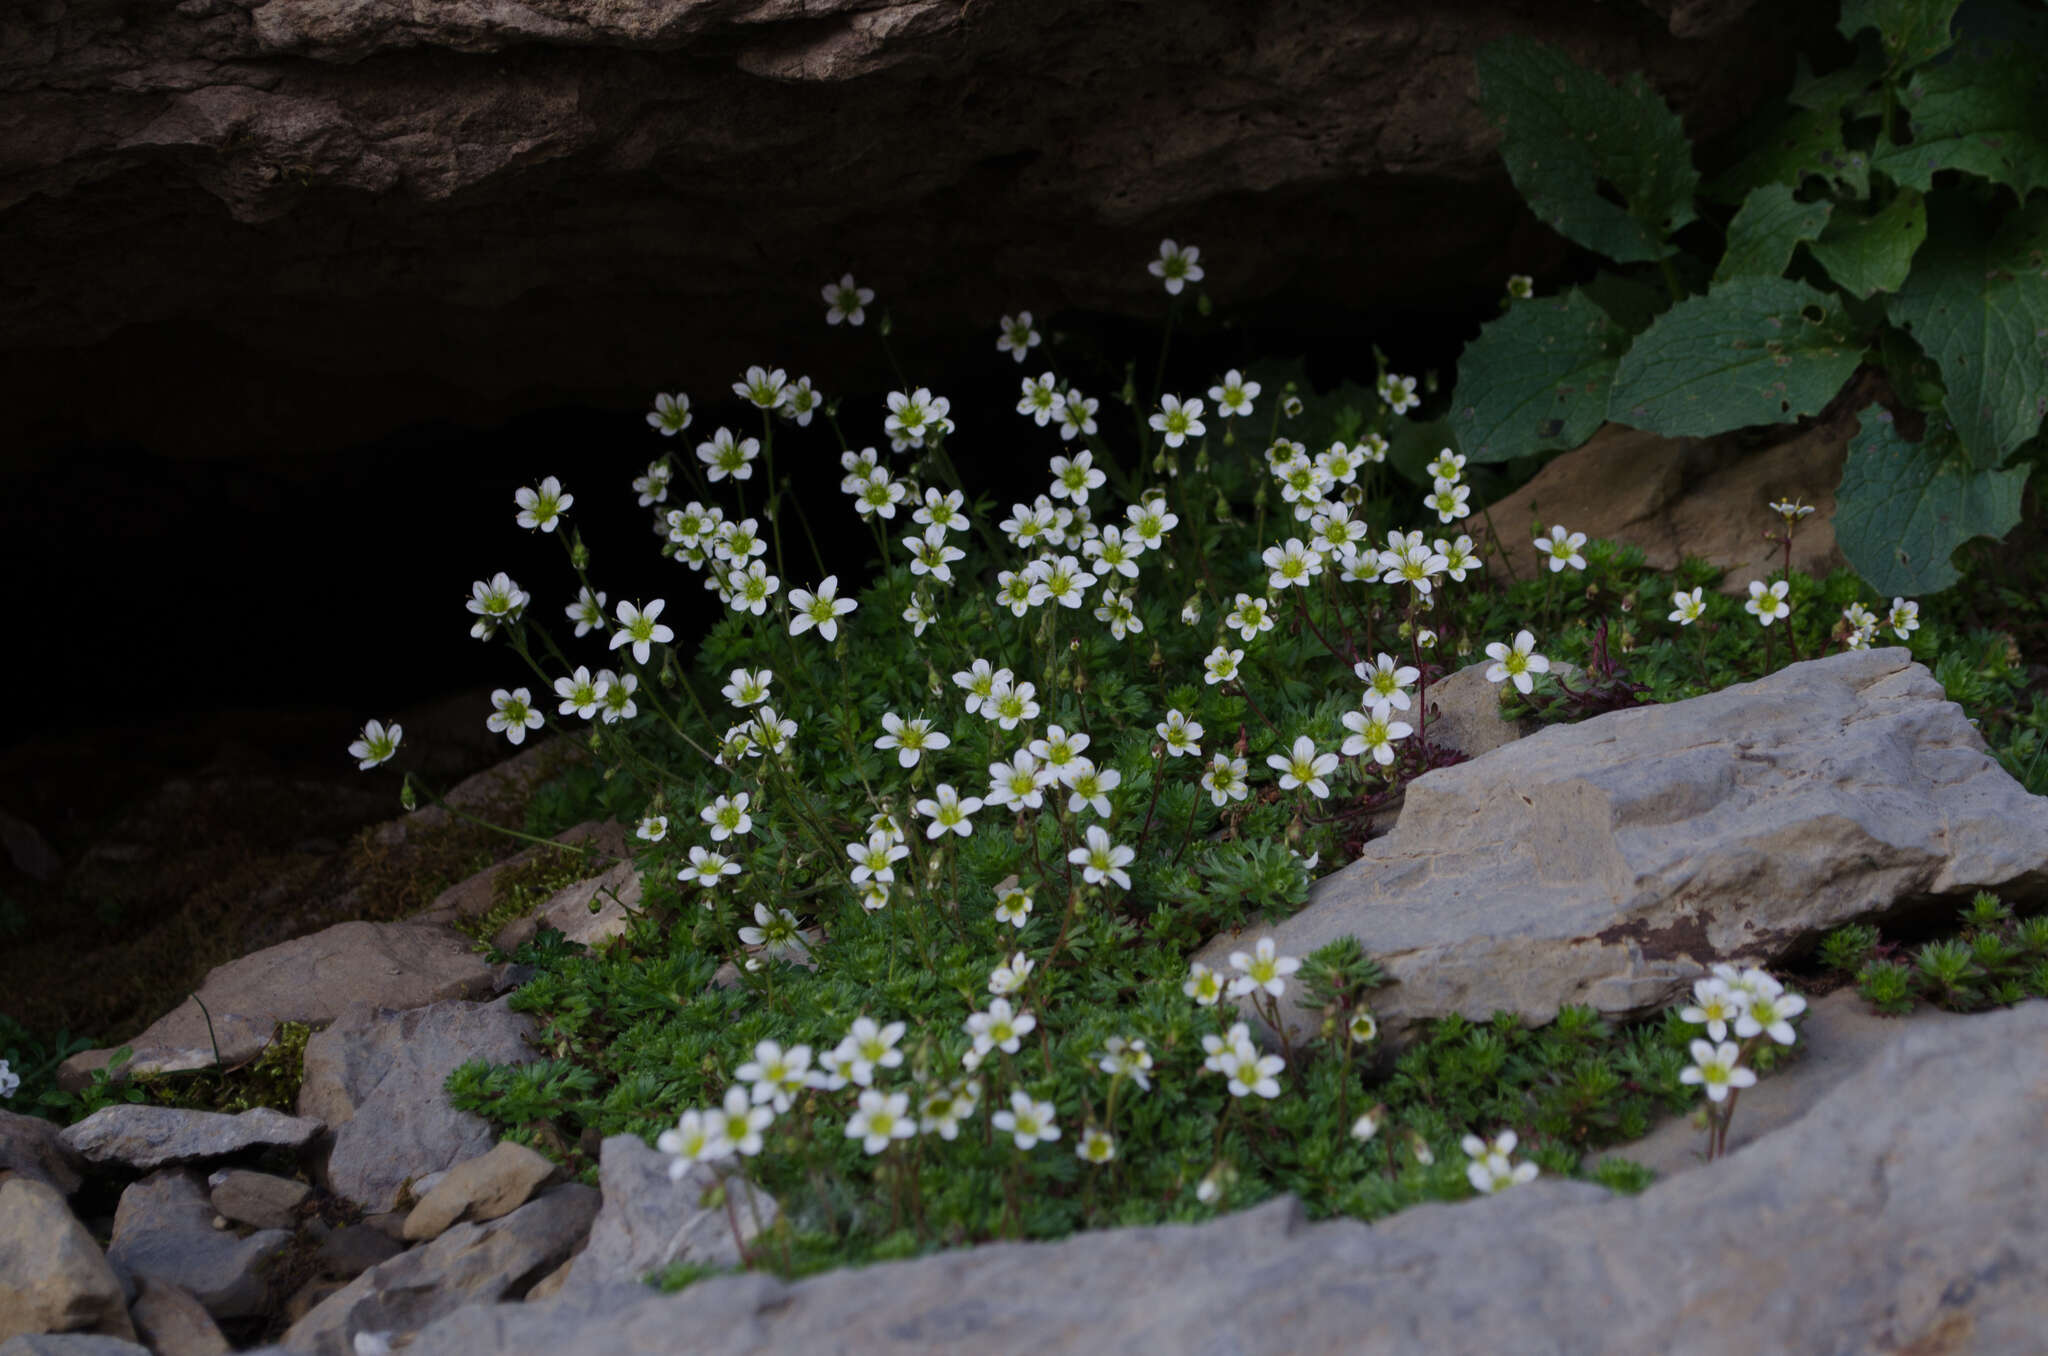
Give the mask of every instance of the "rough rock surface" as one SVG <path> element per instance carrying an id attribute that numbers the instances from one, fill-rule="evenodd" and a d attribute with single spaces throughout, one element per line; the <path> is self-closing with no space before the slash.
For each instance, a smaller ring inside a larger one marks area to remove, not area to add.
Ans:
<path id="1" fill-rule="evenodd" d="M 459 1221 L 482 1222 L 498 1218 L 523 1205 L 538 1189 L 556 1175 L 556 1165 L 529 1147 L 503 1140 L 485 1154 L 454 1165 L 420 1200 L 404 1222 L 403 1235 L 408 1241 L 431 1240 Z"/>
<path id="2" fill-rule="evenodd" d="M 272 1260 L 291 1243 L 291 1235 L 281 1230 L 261 1230 L 245 1237 L 213 1227 L 214 1212 L 202 1182 L 190 1171 L 166 1169 L 132 1184 L 123 1192 L 116 1213 L 107 1259 L 117 1268 L 137 1278 L 156 1278 L 189 1292 L 212 1315 L 223 1318 L 251 1316 L 265 1312 L 272 1297 L 269 1270 Z"/>
<path id="3" fill-rule="evenodd" d="M 0 1173 L 11 1173 L 43 1182 L 67 1196 L 76 1191 L 82 1181 L 77 1156 L 63 1143 L 59 1126 L 43 1118 L 0 1110 Z"/>
<path id="4" fill-rule="evenodd" d="M 497 881 L 504 873 L 529 865 L 543 849 L 538 844 L 524 849 L 444 890 L 413 922 L 451 924 L 490 912 Z M 593 879 L 611 869 L 616 859 L 627 854 L 625 825 L 590 820 L 556 834 L 556 841 L 568 845 L 588 845 L 598 855 L 587 858 Z"/>
<path id="5" fill-rule="evenodd" d="M 139 1292 L 130 1312 L 139 1334 L 156 1356 L 225 1356 L 232 1348 L 204 1306 L 188 1292 L 155 1278 L 146 1278 L 139 1284 Z"/>
<path id="6" fill-rule="evenodd" d="M 126 1340 L 102 1335 L 77 1333 L 18 1336 L 0 1344 L 0 1356 L 152 1356 L 148 1348 Z"/>
<path id="7" fill-rule="evenodd" d="M 209 1199 L 216 1212 L 230 1221 L 259 1228 L 294 1229 L 298 1221 L 297 1210 L 312 1191 L 306 1182 L 243 1169 L 216 1171 L 208 1177 Z"/>
<path id="8" fill-rule="evenodd" d="M 639 908 L 642 895 L 642 880 L 632 861 L 622 861 L 600 876 L 563 888 L 528 916 L 509 922 L 494 935 L 493 944 L 508 952 L 533 936 L 543 925 L 561 932 L 566 940 L 591 948 L 625 933 L 631 921 L 631 910 Z"/>
<path id="9" fill-rule="evenodd" d="M 449 1105 L 443 1086 L 451 1071 L 474 1058 L 500 1064 L 527 1063 L 538 1056 L 527 1042 L 534 1030 L 531 1018 L 513 1013 L 502 999 L 494 1004 L 451 1001 L 402 1012 L 358 1006 L 308 1041 L 299 1110 L 335 1129 L 334 1144 L 327 1165 L 328 1184 L 333 1191 L 372 1212 L 392 1210 L 409 1182 L 487 1152 L 496 1140 L 485 1120 Z"/>
<path id="10" fill-rule="evenodd" d="M 562 390 L 615 393 L 632 405 L 683 370 L 724 370 L 744 347 L 807 371 L 826 341 L 817 287 L 850 266 L 933 332 L 980 332 L 1010 300 L 1001 280 L 1032 279 L 1041 315 L 1078 301 L 1157 314 L 1158 288 L 1141 268 L 1162 234 L 1196 237 L 1221 295 L 1256 297 L 1287 286 L 1323 302 L 1405 304 L 1445 277 L 1498 280 L 1562 252 L 1514 196 L 1475 94 L 1474 50 L 1510 32 L 1552 38 L 1610 77 L 1643 68 L 1701 137 L 1736 125 L 1790 70 L 1802 31 L 1831 23 L 1737 0 L 1537 6 L 1482 0 L 1444 7 L 1324 0 L 1155 0 L 1116 6 L 1069 0 L 675 0 L 414 6 L 387 0 L 191 0 L 178 6 L 29 5 L 0 18 L 0 217 L 9 240 L 0 324 L 17 388 L 1 406 L 33 432 L 56 426 L 102 442 L 130 435 L 193 454 L 352 442 L 415 417 L 469 419 L 555 401 Z M 341 380 L 362 398 L 327 398 Z"/>
<path id="11" fill-rule="evenodd" d="M 188 1000 L 130 1042 L 135 1058 L 125 1067 L 134 1072 L 168 1072 L 212 1067 L 216 1042 L 221 1060 L 233 1064 L 260 1053 L 280 1022 L 328 1023 L 355 1002 L 402 1009 L 491 992 L 490 970 L 465 939 L 447 929 L 409 922 L 375 923 L 354 920 L 243 957 L 210 971 L 195 1000 Z M 60 1084 L 81 1087 L 93 1070 L 107 1066 L 112 1050 L 97 1050 L 71 1057 L 60 1069 Z M 205 1013 L 213 1015 L 210 1037 Z"/>
<path id="12" fill-rule="evenodd" d="M 123 1288 L 94 1239 L 70 1211 L 62 1193 L 42 1182 L 21 1175 L 0 1182 L 0 1341 L 22 1334 L 90 1330 L 132 1338 Z"/>
<path id="13" fill-rule="evenodd" d="M 64 1143 L 90 1164 L 116 1164 L 139 1171 L 228 1157 L 251 1148 L 302 1148 L 323 1130 L 320 1122 L 260 1107 L 236 1114 L 126 1103 L 103 1108 L 61 1132 Z"/>
<path id="14" fill-rule="evenodd" d="M 1541 732 L 1412 783 L 1394 831 L 1367 842 L 1358 860 L 1318 882 L 1308 907 L 1283 922 L 1213 939 L 1197 956 L 1220 970 L 1259 933 L 1271 933 L 1283 954 L 1302 956 L 1343 935 L 1355 936 L 1396 982 L 1373 995 L 1384 1033 L 1396 1040 L 1413 1021 L 1454 1013 L 1481 1020 L 1502 1009 L 1542 1022 L 1567 1003 L 1636 1016 L 1664 1003 L 1714 959 L 1774 960 L 1827 927 L 1989 887 L 2023 899 L 2048 893 L 2048 798 L 2032 797 L 1990 757 L 1980 736 L 1905 649 L 1837 653 L 1684 702 L 1624 710 Z M 1290 998 L 1281 1000 L 1283 1021 L 1311 1029 Z"/>
<path id="15" fill-rule="evenodd" d="M 282 1342 L 287 1349 L 327 1356 L 347 1356 L 358 1333 L 408 1334 L 465 1305 L 519 1297 L 535 1281 L 557 1267 L 584 1236 L 599 1208 L 598 1191 L 572 1184 L 553 1189 L 498 1220 L 457 1225 L 431 1242 L 403 1253 L 362 1274 L 292 1325 Z"/>
<path id="16" fill-rule="evenodd" d="M 649 1273 L 676 1261 L 721 1268 L 739 1265 L 740 1254 L 734 1231 L 747 1241 L 774 1222 L 778 1210 L 773 1198 L 740 1181 L 727 1182 L 731 1214 L 723 1204 L 705 1205 L 705 1197 L 721 1180 L 707 1165 L 696 1165 L 678 1182 L 668 1178 L 669 1158 L 632 1134 L 606 1137 L 600 1150 L 600 1186 L 604 1202 L 584 1250 L 575 1258 L 559 1292 L 564 1295 L 586 1294 L 620 1282 L 639 1283 Z"/>
<path id="17" fill-rule="evenodd" d="M 1533 719 L 1507 720 L 1500 715 L 1500 701 L 1505 685 L 1487 681 L 1484 675 L 1492 661 L 1482 659 L 1452 672 L 1426 689 L 1430 712 L 1425 731 L 1431 744 L 1452 748 L 1470 759 L 1536 732 L 1542 725 Z M 1575 667 L 1558 660 L 1551 672 L 1574 682 L 1579 674 Z M 1410 711 L 1396 716 L 1415 727 L 1418 723 L 1412 702 Z"/>
<path id="18" fill-rule="evenodd" d="M 1954 1025 L 1913 1028 L 1799 1121 L 1720 1162 L 1626 1199 L 1584 1182 L 1541 1181 L 1468 1203 L 1417 1208 L 1370 1227 L 1347 1219 L 1311 1225 L 1287 1198 L 1203 1225 L 1102 1232 L 1047 1245 L 995 1245 L 785 1283 L 762 1275 L 707 1279 L 672 1297 L 620 1285 L 546 1304 L 461 1310 L 419 1334 L 412 1356 L 613 1356 L 674 1349 L 675 1334 L 688 1332 L 693 1356 L 842 1351 L 884 1356 L 968 1347 L 984 1356 L 1062 1356 L 1111 1351 L 1220 1351 L 1281 1354 L 1436 1351 L 1633 1356 L 1643 1352 L 2034 1351 L 2048 1325 L 2048 1215 L 2042 1205 L 2048 1133 L 2048 1003 L 2037 1002 Z"/>

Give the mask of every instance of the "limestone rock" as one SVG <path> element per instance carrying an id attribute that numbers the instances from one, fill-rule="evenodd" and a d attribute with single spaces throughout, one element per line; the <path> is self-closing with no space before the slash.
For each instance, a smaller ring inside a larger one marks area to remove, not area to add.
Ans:
<path id="1" fill-rule="evenodd" d="M 538 1056 L 528 1043 L 535 1025 L 501 1001 L 489 1003 L 450 1001 L 402 1012 L 358 1006 L 308 1042 L 299 1110 L 335 1128 L 334 1145 L 327 1164 L 328 1186 L 371 1212 L 392 1210 L 408 1183 L 489 1151 L 496 1139 L 485 1120 L 449 1105 L 443 1085 L 454 1069 L 475 1058 L 501 1064 L 527 1063 Z"/>
<path id="2" fill-rule="evenodd" d="M 210 1201 L 216 1212 L 232 1222 L 268 1229 L 294 1229 L 298 1221 L 297 1210 L 313 1190 L 308 1183 L 244 1169 L 215 1171 L 209 1178 Z"/>
<path id="3" fill-rule="evenodd" d="M 1980 736 L 1904 649 L 1841 652 L 1685 702 L 1619 711 L 1536 734 L 1412 782 L 1394 831 L 1366 843 L 1360 859 L 1316 883 L 1308 906 L 1288 920 L 1212 940 L 1198 958 L 1227 972 L 1229 954 L 1270 932 L 1282 953 L 1301 957 L 1339 936 L 1355 936 L 1395 982 L 1372 996 L 1385 1035 L 1396 1041 L 1414 1021 L 1456 1013 L 1482 1021 L 1501 1009 L 1541 1022 L 1569 1002 L 1618 1016 L 1644 1014 L 1668 1001 L 1715 959 L 1768 963 L 1834 925 L 1935 901 L 1945 911 L 1980 886 L 2023 899 L 2048 893 L 2048 798 L 2031 797 L 1988 754 Z M 1289 996 L 1281 1015 L 1299 1031 L 1309 1024 Z"/>
<path id="4" fill-rule="evenodd" d="M 1431 745 L 1449 747 L 1471 759 L 1538 731 L 1542 725 L 1530 718 L 1510 722 L 1499 713 L 1503 684 L 1488 682 L 1484 676 L 1492 661 L 1482 660 L 1453 671 L 1426 689 L 1430 711 L 1426 728 Z M 1579 673 L 1574 666 L 1555 660 L 1551 671 L 1563 679 L 1575 681 Z M 1409 713 L 1395 713 L 1413 727 L 1419 724 L 1412 706 Z"/>
<path id="5" fill-rule="evenodd" d="M 589 1294 L 615 1283 L 639 1283 L 649 1273 L 677 1261 L 712 1267 L 736 1267 L 740 1261 L 738 1237 L 748 1241 L 775 1221 L 778 1212 L 774 1199 L 738 1178 L 724 1181 L 729 1205 L 705 1201 L 722 1180 L 708 1165 L 694 1165 L 679 1182 L 668 1177 L 669 1159 L 635 1134 L 606 1137 L 600 1151 L 600 1186 L 604 1201 L 585 1249 L 577 1256 L 558 1293 L 565 1295 Z"/>
<path id="6" fill-rule="evenodd" d="M 527 1287 L 557 1267 L 588 1231 L 600 1205 L 597 1191 L 574 1184 L 555 1188 L 501 1218 L 487 1222 L 458 1224 L 431 1242 L 401 1254 L 359 1276 L 293 1324 L 281 1343 L 289 1350 L 327 1356 L 347 1356 L 358 1332 L 406 1335 L 463 1306 L 522 1296 Z"/>
<path id="7" fill-rule="evenodd" d="M 121 1195 L 107 1257 L 114 1266 L 140 1279 L 153 1277 L 189 1292 L 211 1314 L 222 1319 L 265 1313 L 271 1299 L 269 1269 L 273 1259 L 289 1245 L 292 1236 L 281 1230 L 262 1230 L 244 1237 L 213 1227 L 214 1211 L 199 1177 L 187 1170 L 163 1170 L 132 1184 Z"/>
<path id="8" fill-rule="evenodd" d="M 1585 1182 L 1542 1181 L 1464 1203 L 1418 1207 L 1371 1226 L 1347 1219 L 1311 1224 L 1288 1198 L 1200 1225 L 1096 1232 L 1052 1244 L 997 1244 L 785 1283 L 759 1274 L 706 1279 L 671 1297 L 620 1286 L 550 1303 L 460 1310 L 418 1334 L 411 1356 L 544 1356 L 673 1350 L 683 1332 L 694 1356 L 840 1351 L 907 1356 L 970 1346 L 980 1356 L 1089 1356 L 1099 1352 L 1220 1351 L 1295 1356 L 1367 1352 L 1529 1352 L 1632 1356 L 1647 1352 L 2035 1351 L 2048 1324 L 2048 1217 L 2040 1210 L 2041 1164 L 2048 1140 L 2048 1003 L 2036 1002 L 1950 1025 L 1912 1027 L 1805 1116 L 1726 1159 L 1627 1199 Z"/>
<path id="9" fill-rule="evenodd" d="M 62 1132 L 63 1143 L 91 1164 L 116 1164 L 139 1171 L 223 1158 L 257 1147 L 301 1149 L 324 1128 L 315 1120 L 290 1116 L 264 1106 L 236 1114 L 125 1103 L 101 1109 Z"/>
<path id="10" fill-rule="evenodd" d="M 123 1288 L 92 1236 L 72 1214 L 60 1192 L 42 1181 L 19 1175 L 0 1182 L 0 1279 L 0 1341 L 23 1334 L 90 1330 L 132 1338 Z"/>
<path id="11" fill-rule="evenodd" d="M 533 1149 L 510 1141 L 501 1141 L 485 1154 L 456 1164 L 423 1196 L 405 1221 L 404 1237 L 411 1242 L 432 1239 L 460 1220 L 480 1222 L 496 1219 L 523 1205 L 538 1189 L 556 1175 L 556 1165 Z"/>
<path id="12" fill-rule="evenodd" d="M 225 1356 L 232 1348 L 204 1306 L 190 1293 L 155 1278 L 145 1278 L 140 1284 L 138 1296 L 130 1311 L 138 1333 L 157 1356 Z"/>
<path id="13" fill-rule="evenodd" d="M 43 1118 L 0 1110 L 0 1174 L 9 1173 L 43 1182 L 69 1197 L 82 1182 L 77 1155 L 64 1143 L 59 1126 Z"/>
<path id="14" fill-rule="evenodd" d="M 239 958 L 210 972 L 197 994 L 134 1039 L 130 1072 L 167 1072 L 213 1067 L 217 1040 L 220 1060 L 231 1064 L 253 1057 L 268 1044 L 279 1022 L 329 1023 L 355 1002 L 400 1009 L 490 993 L 490 970 L 465 939 L 447 929 L 412 923 L 373 923 L 354 920 Z M 61 1085 L 81 1088 L 93 1070 L 106 1066 L 113 1051 L 100 1049 L 71 1057 L 60 1069 Z M 204 1011 L 212 1013 L 211 1037 Z"/>

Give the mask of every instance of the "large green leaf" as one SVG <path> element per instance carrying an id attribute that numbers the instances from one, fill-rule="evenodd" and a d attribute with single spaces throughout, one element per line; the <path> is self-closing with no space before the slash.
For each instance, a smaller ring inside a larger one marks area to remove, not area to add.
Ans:
<path id="1" fill-rule="evenodd" d="M 1849 149 L 1844 137 L 1841 104 L 1824 107 L 1793 109 L 1761 136 L 1756 137 L 1749 152 L 1711 184 L 1710 194 L 1720 202 L 1739 203 L 1758 187 L 1779 182 L 1798 189 L 1808 177 L 1818 177 L 1854 197 L 1867 197 L 1869 192 L 1869 156 L 1865 151 Z"/>
<path id="2" fill-rule="evenodd" d="M 2023 199 L 2035 188 L 2048 183 L 2048 58 L 2028 46 L 2008 45 L 1968 49 L 1939 65 L 1916 72 L 1902 92 L 1902 105 L 1911 117 L 1912 144 L 1882 148 L 1872 156 L 1872 166 L 1904 185 L 1926 192 L 1938 170 L 1958 170 L 2010 186 Z"/>
<path id="3" fill-rule="evenodd" d="M 1945 408 L 1973 465 L 1984 469 L 1999 465 L 2010 450 L 2034 435 L 2048 409 L 2048 200 L 2015 214 L 1995 237 L 1985 243 L 1966 212 L 1939 199 L 1932 229 L 1903 288 L 1888 300 L 1891 320 L 1909 329 L 1923 350 L 1939 365 L 1948 395 Z"/>
<path id="4" fill-rule="evenodd" d="M 1914 444 L 1900 437 L 1888 412 L 1876 404 L 1861 411 L 1859 432 L 1850 442 L 1832 522 L 1839 545 L 1852 567 L 1875 591 L 1896 596 L 1921 595 L 1945 589 L 1959 578 L 1950 560 L 1957 547 L 1977 536 L 2003 537 L 2018 521 L 2027 465 L 2004 471 L 1973 469 L 1952 445 L 1946 450 L 1933 438 Z"/>
<path id="5" fill-rule="evenodd" d="M 1746 426 L 1787 422 L 1822 409 L 1855 370 L 1862 354 L 1837 298 L 1794 280 L 1741 276 L 1675 305 L 1638 337 L 1618 364 L 1607 415 L 1618 422 L 1672 436 L 1706 436 Z"/>
<path id="6" fill-rule="evenodd" d="M 1475 463 L 1500 462 L 1541 450 L 1573 448 L 1589 438 L 1606 416 L 1609 388 L 1620 356 L 1629 344 L 1629 334 L 1576 288 L 1562 296 L 1523 301 L 1486 326 L 1461 355 L 1451 419 L 1460 450 Z"/>
<path id="7" fill-rule="evenodd" d="M 1650 262 L 1668 256 L 1668 235 L 1693 220 L 1697 174 L 1680 120 L 1637 72 L 1618 88 L 1557 51 L 1525 38 L 1511 37 L 1486 45 L 1476 56 L 1484 109 L 1504 131 L 1502 152 L 1513 182 L 1539 217 L 1561 235 L 1618 262 Z M 1619 195 L 1624 207 L 1601 195 L 1603 184 Z"/>
<path id="8" fill-rule="evenodd" d="M 1866 28 L 1877 29 L 1890 71 L 1896 72 L 1925 62 L 1952 46 L 1951 23 L 1961 0 L 1844 0 L 1838 28 L 1843 37 L 1853 39 Z"/>
<path id="9" fill-rule="evenodd" d="M 1885 209 L 1871 216 L 1845 209 L 1835 215 L 1819 239 L 1809 244 L 1809 250 L 1835 283 L 1857 297 L 1868 297 L 1878 292 L 1896 292 L 1907 278 L 1915 252 L 1925 240 L 1928 222 L 1923 196 L 1909 189 L 1901 191 Z"/>
<path id="10" fill-rule="evenodd" d="M 1734 277 L 1748 275 L 1775 277 L 1782 275 L 1799 243 L 1817 239 L 1829 221 L 1833 205 L 1827 202 L 1805 203 L 1798 201 L 1791 185 L 1767 184 L 1751 192 L 1728 226 L 1726 248 L 1712 280 L 1717 285 Z"/>
<path id="11" fill-rule="evenodd" d="M 1795 107 L 1819 111 L 1846 110 L 1853 116 L 1865 109 L 1870 88 L 1884 73 L 1884 64 L 1872 53 L 1859 53 L 1858 57 L 1849 65 L 1824 75 L 1813 75 L 1803 54 L 1797 56 L 1795 83 L 1785 98 Z"/>

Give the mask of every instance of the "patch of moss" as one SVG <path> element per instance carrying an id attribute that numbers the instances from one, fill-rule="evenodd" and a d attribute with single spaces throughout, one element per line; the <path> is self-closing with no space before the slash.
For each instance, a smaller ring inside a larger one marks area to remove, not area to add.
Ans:
<path id="1" fill-rule="evenodd" d="M 594 871 L 591 854 L 577 847 L 562 846 L 537 851 L 528 861 L 502 869 L 492 880 L 492 904 L 485 912 L 456 921 L 456 928 L 486 947 L 502 928 L 534 911 L 563 889 L 590 878 Z"/>

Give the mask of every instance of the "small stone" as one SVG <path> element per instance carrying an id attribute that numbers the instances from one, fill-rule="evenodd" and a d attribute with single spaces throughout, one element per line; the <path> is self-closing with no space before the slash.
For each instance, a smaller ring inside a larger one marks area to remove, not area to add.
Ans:
<path id="1" fill-rule="evenodd" d="M 669 1158 L 632 1133 L 605 1138 L 600 1153 L 600 1186 L 604 1202 L 586 1245 L 560 1289 L 562 1295 L 586 1295 L 614 1283 L 640 1283 L 648 1273 L 679 1261 L 718 1269 L 739 1265 L 739 1244 L 734 1237 L 735 1219 L 743 1240 L 772 1225 L 779 1214 L 775 1199 L 737 1178 L 722 1181 L 734 1208 L 729 1216 L 724 1204 L 706 1204 L 721 1179 L 708 1165 L 695 1165 L 678 1181 L 668 1177 Z"/>
<path id="2" fill-rule="evenodd" d="M 188 1290 L 215 1318 L 245 1317 L 265 1312 L 269 1301 L 269 1264 L 292 1241 L 289 1232 L 269 1229 L 241 1237 L 212 1228 L 213 1211 L 201 1181 L 190 1171 L 165 1169 L 131 1185 L 123 1192 L 116 1213 L 108 1256 L 109 1262 L 139 1278 L 152 1277 Z"/>
<path id="3" fill-rule="evenodd" d="M 155 1278 L 145 1278 L 140 1284 L 138 1297 L 131 1308 L 131 1317 L 140 1336 L 158 1356 L 223 1356 L 232 1349 L 206 1308 L 188 1292 Z"/>
<path id="4" fill-rule="evenodd" d="M 91 1235 L 73 1215 L 59 1190 L 29 1176 L 16 1176 L 0 1181 L 0 1320 L 0 1341 L 23 1334 L 93 1330 L 122 1337 L 132 1337 L 122 1285 Z"/>
<path id="5" fill-rule="evenodd" d="M 533 1149 L 503 1140 L 487 1153 L 459 1164 L 444 1173 L 440 1182 L 424 1195 L 408 1217 L 402 1233 L 409 1242 L 434 1238 L 462 1219 L 479 1222 L 498 1218 L 523 1205 L 538 1188 L 556 1176 L 556 1165 Z"/>
<path id="6" fill-rule="evenodd" d="M 65 1144 L 92 1164 L 115 1164 L 141 1171 L 226 1157 L 256 1147 L 302 1148 L 324 1129 L 318 1120 L 289 1116 L 265 1106 L 234 1114 L 137 1104 L 108 1106 L 66 1129 L 61 1135 Z"/>
<path id="7" fill-rule="evenodd" d="M 66 1196 L 76 1193 L 82 1181 L 77 1155 L 62 1141 L 60 1127 L 42 1118 L 0 1110 L 0 1174 L 10 1173 L 44 1182 Z"/>
<path id="8" fill-rule="evenodd" d="M 220 1216 L 217 1227 L 226 1227 L 229 1220 L 258 1228 L 273 1229 L 291 1229 L 297 1226 L 299 1208 L 311 1193 L 312 1187 L 306 1183 L 255 1171 L 235 1169 L 217 1172 L 209 1178 L 211 1203 Z"/>

